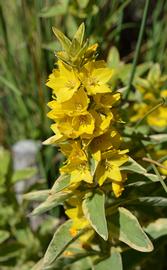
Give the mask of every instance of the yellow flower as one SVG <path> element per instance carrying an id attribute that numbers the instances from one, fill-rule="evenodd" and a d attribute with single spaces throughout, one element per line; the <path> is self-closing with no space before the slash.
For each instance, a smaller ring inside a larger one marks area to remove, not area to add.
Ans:
<path id="1" fill-rule="evenodd" d="M 160 96 L 164 98 L 167 98 L 167 90 L 165 89 L 161 91 Z"/>
<path id="2" fill-rule="evenodd" d="M 94 119 L 90 113 L 89 112 L 85 112 L 85 114 L 80 115 L 72 117 L 67 116 L 61 119 L 57 119 L 57 126 L 62 134 L 67 137 L 72 138 L 76 138 L 80 136 L 84 138 L 86 138 L 90 135 L 93 134 L 94 128 Z"/>
<path id="3" fill-rule="evenodd" d="M 115 128 L 117 122 L 120 122 L 120 118 L 114 105 L 120 100 L 120 93 L 113 93 L 109 83 L 115 76 L 115 70 L 107 67 L 105 61 L 95 61 L 95 57 L 97 44 L 88 47 L 88 43 L 83 41 L 84 26 L 82 24 L 72 41 L 71 41 L 62 34 L 59 30 L 55 29 L 55 34 L 62 44 L 65 51 L 58 52 L 58 68 L 53 71 L 48 80 L 47 85 L 53 89 L 53 100 L 47 104 L 51 110 L 48 115 L 55 123 L 51 126 L 55 134 L 44 143 L 51 143 L 58 144 L 62 153 L 66 156 L 66 161 L 60 170 L 61 174 L 68 174 L 70 177 L 70 182 L 69 189 L 73 192 L 77 192 L 82 185 L 84 180 L 84 188 L 91 188 L 90 184 L 94 184 L 95 177 L 101 187 L 105 180 L 110 179 L 112 183 L 112 187 L 114 194 L 118 197 L 121 193 L 123 189 L 123 175 L 120 171 L 120 166 L 127 161 L 127 157 L 123 151 L 118 150 L 121 143 L 121 137 Z M 86 220 L 80 212 L 81 205 L 77 201 L 77 207 L 67 210 L 68 216 L 75 220 L 79 229 Z M 76 233 L 74 226 L 73 233 Z"/>
<path id="4" fill-rule="evenodd" d="M 104 93 L 111 92 L 111 90 L 107 84 L 107 83 L 111 78 L 113 74 L 113 70 L 110 69 L 105 67 L 105 62 L 103 61 L 91 61 L 93 62 L 88 62 L 81 70 L 80 74 L 80 78 L 89 95 L 94 95 L 98 93 Z"/>
<path id="5" fill-rule="evenodd" d="M 92 115 L 95 120 L 95 128 L 93 133 L 94 137 L 98 136 L 106 132 L 110 125 L 112 118 L 113 120 L 113 115 L 111 111 L 106 109 L 106 110 L 97 111 L 93 110 L 90 111 Z"/>
<path id="6" fill-rule="evenodd" d="M 149 111 L 150 107 L 145 103 L 138 103 L 140 104 L 135 104 L 133 108 L 136 113 L 137 114 L 132 115 L 130 119 L 131 122 L 135 122 L 143 118 L 145 114 Z"/>
<path id="7" fill-rule="evenodd" d="M 84 56 L 85 60 L 86 63 L 91 57 L 92 59 L 92 57 L 96 52 L 98 45 L 97 43 L 94 44 L 88 47 L 86 51 Z"/>
<path id="8" fill-rule="evenodd" d="M 101 106 L 105 108 L 111 108 L 113 105 L 114 104 L 119 100 L 120 100 L 121 95 L 120 94 L 120 93 L 113 94 L 111 93 L 107 93 L 105 94 L 96 94 L 94 97 L 95 102 L 101 107 Z"/>
<path id="9" fill-rule="evenodd" d="M 91 184 L 92 182 L 93 184 L 93 178 L 90 172 L 90 169 L 87 162 L 85 161 L 78 163 L 70 162 L 66 165 L 61 168 L 60 170 L 62 173 L 66 173 L 70 174 L 70 182 L 71 184 L 76 183 L 83 181 L 84 181 Z"/>
<path id="10" fill-rule="evenodd" d="M 82 209 L 82 205 L 77 205 L 77 207 L 71 208 L 66 210 L 65 212 L 68 217 L 73 220 L 73 223 L 72 228 L 78 230 L 82 229 L 88 226 L 89 226 L 89 222 L 84 217 Z"/>
<path id="11" fill-rule="evenodd" d="M 84 137 L 82 138 L 87 137 L 89 137 L 87 136 L 93 134 L 94 128 L 95 127 L 94 123 L 95 121 L 92 115 L 88 112 L 86 113 L 85 114 L 73 117 L 72 124 L 73 127 L 76 132 L 78 132 L 78 135 Z"/>
<path id="12" fill-rule="evenodd" d="M 89 99 L 86 94 L 82 87 L 76 91 L 72 97 L 72 98 L 67 101 L 61 103 L 55 100 L 52 101 L 48 103 L 48 105 L 52 110 L 46 115 L 50 118 L 53 119 L 62 118 L 66 115 L 71 116 L 76 116 L 80 115 L 85 114 L 86 111 L 89 103 Z"/>
<path id="13" fill-rule="evenodd" d="M 73 160 L 74 162 L 79 159 L 81 161 L 87 161 L 87 156 L 85 151 L 81 148 L 81 144 L 80 141 L 71 141 L 73 142 L 69 142 L 65 147 L 65 144 L 61 146 L 61 150 L 68 156 L 68 160 L 72 162 Z"/>
<path id="14" fill-rule="evenodd" d="M 49 87 L 53 89 L 53 94 L 55 94 L 59 102 L 64 102 L 70 99 L 80 86 L 80 81 L 76 75 L 73 69 L 66 65 L 60 61 L 58 63 L 59 71 L 55 70 L 53 72 L 49 77 L 48 82 L 45 84 Z"/>
<path id="15" fill-rule="evenodd" d="M 162 175 L 167 175 L 167 164 L 167 160 L 166 160 L 161 164 L 166 167 L 166 170 L 165 168 L 161 168 L 161 166 L 159 169 Z"/>
<path id="16" fill-rule="evenodd" d="M 73 118 L 68 116 L 65 117 L 61 119 L 57 119 L 57 126 L 60 132 L 61 133 L 68 138 L 77 138 L 79 136 L 78 132 L 74 130 L 72 126 L 72 122 Z"/>
<path id="17" fill-rule="evenodd" d="M 122 182 L 120 183 L 116 182 L 112 182 L 112 189 L 114 193 L 117 198 L 120 196 L 121 196 L 122 193 L 124 189 Z"/>
<path id="18" fill-rule="evenodd" d="M 79 205 L 77 201 L 77 199 L 75 205 L 77 205 L 76 207 L 68 209 L 65 212 L 68 217 L 73 220 L 73 222 L 72 226 L 70 230 L 70 233 L 73 235 L 71 236 L 76 236 L 76 235 L 78 231 L 90 226 L 89 222 L 88 221 L 84 216 L 82 209 L 82 207 L 81 202 Z M 94 235 L 94 231 L 91 229 L 80 237 L 79 238 L 82 243 L 87 243 L 91 240 Z"/>
<path id="19" fill-rule="evenodd" d="M 55 134 L 56 135 L 54 135 L 43 142 L 44 145 L 53 144 L 57 144 L 63 142 L 67 139 L 67 137 L 60 133 L 60 131 L 58 127 L 57 128 L 57 124 L 53 124 L 52 123 L 51 128 Z"/>
<path id="20" fill-rule="evenodd" d="M 96 153 L 98 151 L 104 152 L 105 151 L 113 148 L 118 149 L 121 143 L 121 139 L 122 140 L 119 133 L 114 128 L 110 128 L 107 132 L 102 135 L 95 138 L 94 138 L 90 144 L 91 151 L 94 153 Z"/>
<path id="21" fill-rule="evenodd" d="M 124 154 L 128 151 L 126 150 L 122 151 L 118 150 L 111 150 L 107 152 L 106 152 L 103 154 L 101 163 L 98 165 L 96 173 L 96 178 L 100 186 L 108 179 L 112 180 L 110 181 L 118 182 L 119 186 L 123 180 L 121 172 L 119 167 L 128 161 L 128 156 Z"/>
<path id="22" fill-rule="evenodd" d="M 160 107 L 149 115 L 148 114 L 147 120 L 149 125 L 152 126 L 162 128 L 166 128 L 167 126 L 167 108 L 163 107 Z"/>

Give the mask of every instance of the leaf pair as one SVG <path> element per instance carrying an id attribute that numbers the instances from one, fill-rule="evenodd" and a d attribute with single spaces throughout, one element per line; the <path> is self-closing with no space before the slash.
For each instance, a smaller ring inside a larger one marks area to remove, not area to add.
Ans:
<path id="1" fill-rule="evenodd" d="M 28 193 L 24 195 L 24 199 L 29 200 L 42 201 L 42 203 L 34 209 L 31 215 L 36 215 L 44 213 L 56 207 L 61 204 L 67 199 L 72 196 L 72 192 L 70 191 L 63 191 L 70 183 L 70 177 L 67 175 L 61 175 L 56 181 L 51 190 L 47 190 L 35 191 Z"/>
<path id="2" fill-rule="evenodd" d="M 81 50 L 83 43 L 84 36 L 85 30 L 85 28 L 84 23 L 82 23 L 75 34 L 73 40 L 71 41 L 59 30 L 57 28 L 53 27 L 53 31 L 55 35 L 61 44 L 66 53 L 70 56 L 74 56 Z"/>

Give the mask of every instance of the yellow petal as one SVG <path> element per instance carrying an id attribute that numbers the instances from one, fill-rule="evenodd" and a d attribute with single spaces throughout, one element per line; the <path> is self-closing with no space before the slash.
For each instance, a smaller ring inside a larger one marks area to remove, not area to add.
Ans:
<path id="1" fill-rule="evenodd" d="M 92 76 L 93 76 L 97 78 L 97 80 L 104 84 L 105 83 L 106 83 L 110 80 L 114 73 L 114 70 L 109 68 L 99 68 L 94 70 L 93 69 Z"/>
<path id="2" fill-rule="evenodd" d="M 112 189 L 116 197 L 122 196 L 121 195 L 124 189 L 122 185 L 114 182 L 112 182 Z"/>
<path id="3" fill-rule="evenodd" d="M 98 85 L 86 86 L 86 90 L 87 89 L 89 95 L 94 95 L 98 93 L 106 93 L 111 92 L 111 90 L 107 84 L 100 85 L 96 84 Z"/>

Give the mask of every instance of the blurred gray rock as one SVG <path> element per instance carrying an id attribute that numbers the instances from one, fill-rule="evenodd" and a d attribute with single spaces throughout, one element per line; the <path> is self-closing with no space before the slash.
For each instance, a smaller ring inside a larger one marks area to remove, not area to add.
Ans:
<path id="1" fill-rule="evenodd" d="M 28 168 L 32 167 L 37 169 L 37 174 L 30 178 L 25 181 L 19 181 L 19 182 L 15 184 L 14 189 L 15 187 L 16 196 L 19 203 L 21 204 L 23 199 L 23 194 L 29 190 L 27 189 L 33 185 L 41 178 L 39 172 L 37 159 L 37 155 L 41 147 L 41 143 L 37 141 L 29 140 L 21 140 L 12 146 L 12 151 L 13 165 L 14 171 L 22 170 Z M 30 223 L 33 230 L 36 230 L 41 222 L 42 221 L 41 217 L 30 217 Z M 31 204 L 32 208 L 36 207 L 36 203 Z"/>

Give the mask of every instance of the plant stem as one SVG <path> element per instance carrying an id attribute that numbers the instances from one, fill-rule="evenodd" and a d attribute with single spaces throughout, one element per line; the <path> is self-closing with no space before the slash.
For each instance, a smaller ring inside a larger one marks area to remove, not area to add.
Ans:
<path id="1" fill-rule="evenodd" d="M 146 22 L 148 10 L 150 0 L 146 0 L 145 3 L 143 15 L 140 28 L 139 34 L 136 47 L 135 53 L 132 66 L 132 69 L 128 85 L 127 89 L 125 93 L 125 99 L 127 99 L 129 95 L 135 74 L 137 62 L 138 60 L 140 50 L 143 36 L 144 32 L 144 30 Z"/>
<path id="2" fill-rule="evenodd" d="M 150 164 L 155 164 L 157 166 L 166 170 L 167 170 L 167 166 L 162 165 L 162 164 L 155 160 L 150 159 L 145 157 L 142 158 L 142 159 L 147 162 L 152 163 Z"/>
<path id="3" fill-rule="evenodd" d="M 156 166 L 154 165 L 156 164 L 151 164 L 152 167 L 155 173 L 159 179 L 159 180 L 165 191 L 167 194 L 167 187 L 164 181 L 163 180 L 163 179 L 158 170 Z M 152 160 L 152 158 L 150 154 L 148 153 L 147 152 L 147 157 Z"/>

